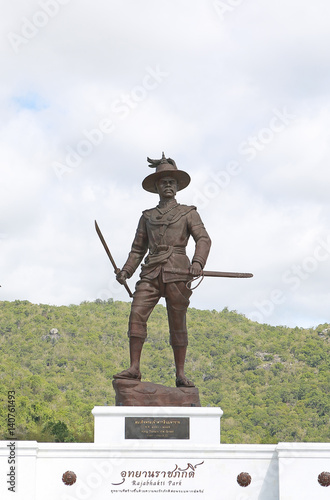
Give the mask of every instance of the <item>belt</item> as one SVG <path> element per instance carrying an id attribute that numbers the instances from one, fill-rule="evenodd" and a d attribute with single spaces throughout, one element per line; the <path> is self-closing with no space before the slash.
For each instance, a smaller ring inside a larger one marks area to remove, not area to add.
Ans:
<path id="1" fill-rule="evenodd" d="M 186 251 L 185 247 L 174 247 L 173 249 L 173 253 L 178 254 L 186 255 Z"/>
<path id="2" fill-rule="evenodd" d="M 154 249 L 155 250 L 150 252 L 150 255 L 156 255 L 167 251 L 171 248 L 170 246 L 166 245 L 159 245 Z M 177 246 L 173 246 L 172 249 L 173 247 L 172 253 L 177 254 L 186 255 L 186 251 L 185 247 Z"/>

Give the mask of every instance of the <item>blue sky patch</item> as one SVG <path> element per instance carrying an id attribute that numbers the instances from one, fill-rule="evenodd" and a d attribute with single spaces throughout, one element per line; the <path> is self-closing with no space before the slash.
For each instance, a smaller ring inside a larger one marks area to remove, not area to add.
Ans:
<path id="1" fill-rule="evenodd" d="M 14 97 L 14 102 L 19 105 L 20 108 L 29 109 L 29 110 L 38 111 L 45 109 L 50 105 L 41 97 L 41 96 L 34 92 L 29 92 L 22 95 Z"/>

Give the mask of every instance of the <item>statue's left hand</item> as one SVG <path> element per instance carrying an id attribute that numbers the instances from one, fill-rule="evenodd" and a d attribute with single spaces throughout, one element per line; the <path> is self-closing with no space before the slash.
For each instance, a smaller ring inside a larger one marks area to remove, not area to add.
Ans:
<path id="1" fill-rule="evenodd" d="M 200 276 L 200 275 L 202 271 L 202 267 L 200 263 L 198 262 L 193 262 L 190 267 L 189 270 L 190 274 L 193 276 Z"/>

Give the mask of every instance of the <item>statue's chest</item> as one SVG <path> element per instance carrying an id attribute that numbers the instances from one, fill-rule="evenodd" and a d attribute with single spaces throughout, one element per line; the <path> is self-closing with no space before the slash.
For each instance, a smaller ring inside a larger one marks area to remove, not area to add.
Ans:
<path id="1" fill-rule="evenodd" d="M 161 215 L 156 213 L 151 216 L 146 223 L 148 235 L 150 241 L 158 241 L 162 239 L 169 242 L 167 244 L 174 244 L 176 241 L 181 240 L 183 235 L 186 235 L 187 231 L 186 226 L 186 218 L 180 214 L 173 213 Z"/>

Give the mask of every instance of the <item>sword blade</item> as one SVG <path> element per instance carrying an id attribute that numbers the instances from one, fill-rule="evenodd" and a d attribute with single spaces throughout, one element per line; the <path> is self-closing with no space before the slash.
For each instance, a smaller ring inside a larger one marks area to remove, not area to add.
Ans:
<path id="1" fill-rule="evenodd" d="M 106 242 L 98 225 L 96 219 L 95 221 L 95 225 L 96 231 L 108 256 L 113 266 L 115 274 L 118 274 L 120 270 L 116 265 L 114 260 L 108 247 Z"/>
<path id="2" fill-rule="evenodd" d="M 105 240 L 99 227 L 96 220 L 95 221 L 95 228 L 98 235 L 107 254 L 111 262 L 114 269 L 114 273 L 117 275 L 120 271 L 120 270 L 117 266 L 113 258 Z M 126 282 L 123 284 L 128 293 L 130 297 L 134 297 L 131 291 Z"/>

